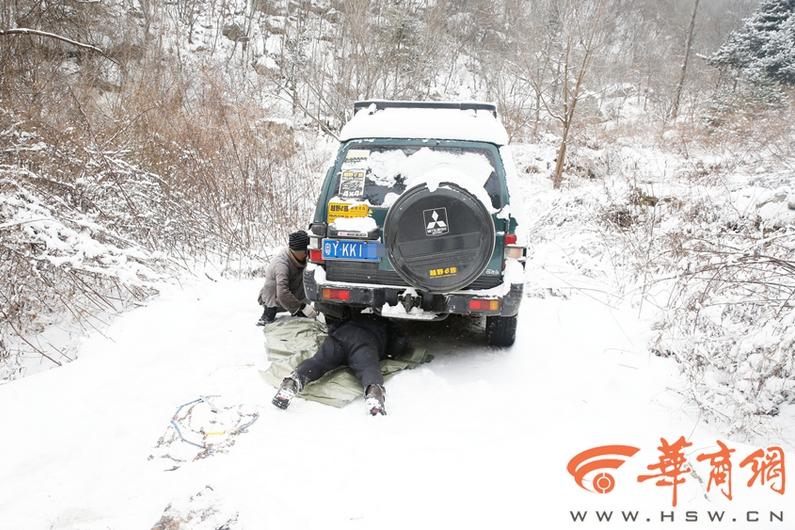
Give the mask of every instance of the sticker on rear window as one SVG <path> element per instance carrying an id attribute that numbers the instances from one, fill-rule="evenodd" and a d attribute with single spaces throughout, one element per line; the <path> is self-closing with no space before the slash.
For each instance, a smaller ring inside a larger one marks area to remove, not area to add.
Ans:
<path id="1" fill-rule="evenodd" d="M 340 177 L 339 196 L 343 198 L 360 198 L 363 196 L 365 180 L 365 171 L 362 169 L 351 169 L 347 170 L 343 170 Z"/>
<path id="2" fill-rule="evenodd" d="M 428 236 L 436 236 L 448 233 L 449 232 L 449 228 L 447 212 L 445 207 L 430 209 L 423 211 L 423 218 L 427 237 Z"/>
<path id="3" fill-rule="evenodd" d="M 453 266 L 449 267 L 431 269 L 428 271 L 430 279 L 431 278 L 448 277 L 457 275 L 458 269 L 457 271 L 457 266 Z"/>
<path id="4" fill-rule="evenodd" d="M 359 149 L 349 149 L 346 155 L 346 162 L 361 161 L 365 160 L 369 158 L 370 152 L 369 150 Z"/>
<path id="5" fill-rule="evenodd" d="M 327 221 L 329 224 L 334 222 L 337 218 L 350 218 L 367 217 L 369 214 L 369 209 L 368 205 L 364 204 L 351 205 L 351 204 L 340 202 L 330 202 L 328 205 L 328 210 Z"/>

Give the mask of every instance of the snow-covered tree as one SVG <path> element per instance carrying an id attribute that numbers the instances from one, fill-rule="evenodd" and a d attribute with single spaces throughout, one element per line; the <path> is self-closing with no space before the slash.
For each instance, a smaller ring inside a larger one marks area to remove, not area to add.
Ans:
<path id="1" fill-rule="evenodd" d="M 737 72 L 752 83 L 761 84 L 773 83 L 795 87 L 795 0 L 764 0 L 754 14 L 746 20 L 742 28 L 732 33 L 726 42 L 709 60 L 710 64 L 720 67 L 727 67 Z"/>

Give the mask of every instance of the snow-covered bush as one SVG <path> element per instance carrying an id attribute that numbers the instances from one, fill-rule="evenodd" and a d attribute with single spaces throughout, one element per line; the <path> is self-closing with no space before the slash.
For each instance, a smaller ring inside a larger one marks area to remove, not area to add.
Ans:
<path id="1" fill-rule="evenodd" d="M 163 278 L 165 269 L 162 257 L 133 243 L 116 230 L 98 223 L 96 216 L 66 204 L 59 195 L 43 192 L 38 188 L 45 179 L 29 173 L 20 177 L 20 169 L 0 168 L 0 296 L 2 300 L 0 315 L 0 379 L 14 378 L 26 368 L 21 356 L 36 354 L 56 365 L 71 360 L 72 352 L 51 344 L 42 334 L 50 324 L 69 322 L 84 329 L 92 329 L 101 326 L 105 316 L 122 310 L 152 293 Z M 30 176 L 40 181 L 32 186 Z"/>
<path id="2" fill-rule="evenodd" d="M 692 386 L 693 395 L 702 407 L 728 421 L 737 429 L 750 426 L 755 415 L 776 414 L 781 403 L 795 403 L 795 211 L 789 208 L 788 198 L 794 190 L 742 188 L 722 199 L 719 195 L 687 203 L 676 217 L 668 219 L 659 225 L 660 259 L 671 270 L 680 273 L 672 292 L 669 312 L 658 324 L 658 333 L 652 346 L 658 354 L 675 356 Z"/>
<path id="3" fill-rule="evenodd" d="M 306 225 L 314 203 L 314 194 L 327 154 L 313 132 L 295 132 L 289 123 L 265 119 L 243 110 L 234 111 L 196 105 L 194 113 L 163 105 L 160 115 L 148 122 L 124 123 L 95 135 L 69 128 L 59 129 L 0 108 L 0 295 L 2 299 L 0 378 L 12 377 L 24 368 L 18 356 L 42 355 L 57 364 L 70 359 L 71 352 L 51 347 L 41 333 L 60 316 L 85 329 L 99 326 L 104 314 L 118 311 L 154 292 L 159 281 L 209 260 L 223 270 L 260 266 L 270 249 L 290 231 Z M 305 144 L 320 145 L 320 149 L 308 149 Z M 133 93 L 129 104 L 142 95 Z"/>
<path id="4" fill-rule="evenodd" d="M 0 279 L 0 380 L 16 377 L 38 360 L 47 364 L 61 364 L 73 358 L 68 345 L 53 346 L 51 323 L 59 323 L 86 330 L 102 327 L 105 316 L 122 310 L 151 294 L 168 273 L 169 267 L 164 254 L 139 244 L 140 235 L 153 229 L 142 228 L 138 234 L 131 226 L 146 225 L 146 217 L 141 215 L 141 225 L 136 222 L 134 212 L 149 211 L 158 200 L 157 192 L 144 177 L 146 173 L 107 157 L 100 159 L 84 152 L 79 155 L 64 141 L 57 149 L 37 135 L 19 130 L 19 123 L 3 112 L 0 119 Z M 120 206 L 125 200 L 130 202 L 125 208 Z"/>
<path id="5" fill-rule="evenodd" d="M 15 376 L 41 358 L 46 365 L 65 362 L 72 357 L 63 330 L 102 329 L 106 314 L 116 312 L 154 292 L 160 281 L 211 263 L 219 272 L 245 273 L 262 266 L 270 249 L 290 231 L 306 226 L 314 204 L 314 196 L 328 156 L 326 144 L 314 130 L 296 130 L 290 121 L 269 118 L 253 100 L 249 91 L 231 90 L 226 79 L 200 78 L 190 81 L 176 77 L 176 65 L 158 75 L 174 76 L 175 86 L 148 85 L 145 71 L 138 71 L 140 83 L 129 83 L 117 97 L 100 96 L 89 86 L 84 94 L 86 104 L 75 96 L 59 104 L 48 102 L 44 116 L 26 112 L 21 91 L 18 104 L 4 101 L 0 108 L 0 324 L 0 380 Z M 187 98 L 183 95 L 195 90 L 200 79 L 202 90 Z"/>
<path id="6" fill-rule="evenodd" d="M 603 236 L 619 267 L 634 271 L 635 291 L 647 304 L 661 308 L 650 348 L 655 354 L 675 358 L 690 385 L 693 399 L 706 411 L 738 430 L 751 428 L 760 416 L 776 414 L 783 403 L 795 403 L 795 318 L 795 192 L 787 159 L 778 158 L 768 145 L 757 143 L 760 132 L 749 126 L 745 140 L 732 145 L 718 144 L 707 153 L 692 145 L 686 155 L 656 148 L 644 150 L 627 149 L 614 155 L 616 172 L 606 185 L 607 205 L 601 210 L 606 231 Z M 756 145 L 754 157 L 744 154 Z"/>
<path id="7" fill-rule="evenodd" d="M 689 386 L 691 396 L 707 414 L 738 430 L 752 429 L 764 415 L 776 415 L 783 403 L 795 403 L 795 200 L 790 161 L 779 148 L 793 138 L 786 126 L 777 142 L 768 142 L 767 117 L 755 125 L 747 128 L 742 142 L 712 137 L 713 147 L 706 151 L 683 130 L 667 136 L 661 145 L 643 146 L 635 140 L 606 143 L 602 149 L 585 150 L 593 159 L 609 161 L 603 178 L 585 179 L 569 173 L 565 193 L 534 192 L 531 207 L 543 212 L 531 228 L 530 294 L 562 294 L 575 289 L 609 303 L 617 296 L 628 296 L 656 316 L 650 351 L 676 360 Z M 518 151 L 517 159 L 528 174 L 537 175 L 545 159 L 540 148 Z M 612 295 L 604 297 L 600 290 L 610 286 Z M 541 288 L 557 284 L 554 290 Z"/>

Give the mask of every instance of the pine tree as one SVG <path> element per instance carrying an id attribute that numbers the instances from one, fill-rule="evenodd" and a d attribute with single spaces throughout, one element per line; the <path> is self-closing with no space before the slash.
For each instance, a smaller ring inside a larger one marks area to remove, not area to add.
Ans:
<path id="1" fill-rule="evenodd" d="M 756 12 L 746 20 L 742 28 L 732 33 L 725 44 L 709 59 L 709 63 L 718 67 L 727 67 L 739 73 L 742 77 L 755 84 L 765 85 L 773 83 L 784 85 L 795 86 L 795 0 L 763 0 Z"/>

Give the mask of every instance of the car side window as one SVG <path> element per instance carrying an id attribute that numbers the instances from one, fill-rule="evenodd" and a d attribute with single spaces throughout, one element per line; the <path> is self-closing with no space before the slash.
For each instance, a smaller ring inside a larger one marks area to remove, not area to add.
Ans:
<path id="1" fill-rule="evenodd" d="M 321 187 L 321 194 L 320 199 L 316 205 L 313 220 L 315 222 L 324 222 L 326 217 L 326 202 L 323 198 L 328 196 L 330 192 L 336 184 L 335 172 L 334 171 L 335 167 L 331 166 L 327 171 Z"/>
<path id="2" fill-rule="evenodd" d="M 495 209 L 500 209 L 503 205 L 502 189 L 500 185 L 500 181 L 496 172 L 497 171 L 493 171 L 484 185 L 484 188 L 487 192 L 491 200 L 492 206 Z"/>

